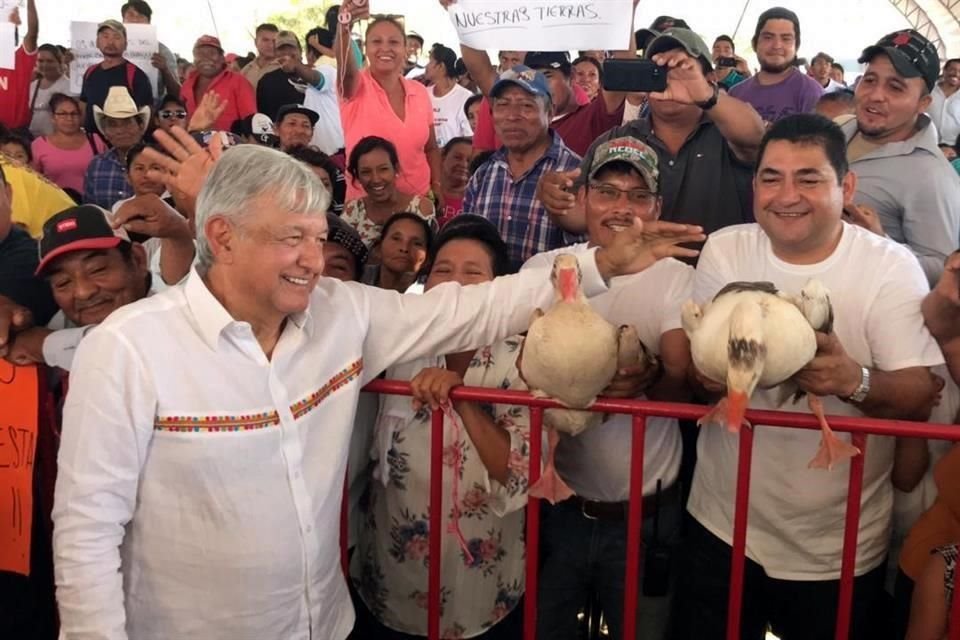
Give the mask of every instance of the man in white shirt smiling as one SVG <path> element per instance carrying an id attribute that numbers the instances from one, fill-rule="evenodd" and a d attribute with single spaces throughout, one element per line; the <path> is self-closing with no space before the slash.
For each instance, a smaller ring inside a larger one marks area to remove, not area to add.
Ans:
<path id="1" fill-rule="evenodd" d="M 694 283 L 694 299 L 706 303 L 731 281 L 768 281 L 787 294 L 797 294 L 811 277 L 820 280 L 829 290 L 835 320 L 831 334 L 817 333 L 818 353 L 793 379 L 803 391 L 821 396 L 826 414 L 926 421 L 939 390 L 928 368 L 944 361 L 922 320 L 921 302 L 929 289 L 919 263 L 906 247 L 842 220 L 843 207 L 856 190 L 856 177 L 848 169 L 842 130 L 821 116 L 802 114 L 781 119 L 772 126 L 761 145 L 754 184 L 755 224 L 732 226 L 711 234 L 698 263 Z M 846 464 L 831 471 L 807 468 L 820 440 L 819 432 L 781 428 L 755 429 L 748 520 L 741 639 L 763 640 L 769 625 L 778 637 L 810 639 L 834 637 L 849 468 Z M 725 637 L 737 465 L 737 437 L 717 425 L 704 425 L 699 434 L 697 466 L 687 509 L 694 518 L 688 531 L 678 594 L 677 640 L 718 640 Z M 874 638 L 868 627 L 883 590 L 893 496 L 890 478 L 894 457 L 895 438 L 870 436 L 865 445 L 863 496 L 857 546 L 850 639 Z M 778 409 L 778 389 L 757 390 L 751 396 L 750 409 Z M 781 410 L 805 412 L 805 405 L 787 401 Z"/>
<path id="2" fill-rule="evenodd" d="M 423 296 L 409 296 L 321 277 L 329 195 L 309 168 L 276 151 L 250 145 L 228 149 L 216 165 L 188 136 L 175 131 L 181 146 L 159 133 L 177 160 L 157 156 L 172 172 L 167 185 L 176 193 L 195 181 L 189 166 L 213 166 L 197 200 L 198 263 L 184 285 L 122 309 L 86 336 L 75 357 L 71 390 L 66 403 L 54 512 L 56 572 L 62 627 L 68 639 L 133 640 L 343 640 L 352 629 L 354 616 L 339 562 L 339 515 L 348 447 L 360 388 L 391 364 L 436 352 L 453 352 L 492 342 L 524 329 L 534 307 L 548 304 L 553 294 L 548 270 L 538 269 L 473 287 L 441 286 Z M 660 258 L 694 253 L 676 245 L 704 238 L 699 228 L 665 223 L 638 223 L 611 246 L 579 254 L 584 288 L 592 295 L 606 290 L 602 280 L 648 268 Z"/>

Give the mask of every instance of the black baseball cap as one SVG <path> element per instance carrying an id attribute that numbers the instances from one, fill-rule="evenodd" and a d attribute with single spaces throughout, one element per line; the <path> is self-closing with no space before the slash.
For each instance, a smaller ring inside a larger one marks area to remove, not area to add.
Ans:
<path id="1" fill-rule="evenodd" d="M 335 214 L 328 212 L 326 216 L 328 227 L 328 235 L 327 242 L 341 245 L 350 252 L 354 259 L 358 276 L 362 270 L 368 255 L 368 250 L 357 231 L 345 221 Z"/>
<path id="2" fill-rule="evenodd" d="M 673 28 L 691 29 L 685 20 L 666 15 L 661 15 L 654 19 L 649 28 L 641 29 L 635 33 L 636 46 L 638 50 L 646 50 L 649 44 L 658 36 L 663 32 Z"/>
<path id="3" fill-rule="evenodd" d="M 566 75 L 570 74 L 571 66 L 571 61 L 569 56 L 569 52 L 563 51 L 550 52 L 544 51 L 533 51 L 526 53 L 523 64 L 531 69 L 539 71 L 547 69 L 554 70 L 559 70 Z"/>
<path id="4" fill-rule="evenodd" d="M 870 63 L 880 53 L 887 54 L 898 74 L 906 78 L 923 77 L 928 89 L 932 91 L 940 74 L 940 60 L 935 46 L 917 31 L 910 29 L 896 31 L 889 34 L 880 39 L 877 43 L 864 49 L 858 63 Z"/>
<path id="5" fill-rule="evenodd" d="M 39 255 L 40 261 L 34 275 L 42 276 L 54 259 L 67 253 L 83 250 L 105 250 L 115 248 L 125 242 L 131 242 L 127 233 L 122 227 L 114 229 L 111 223 L 110 213 L 98 206 L 88 204 L 69 208 L 51 217 L 44 223 L 39 244 Z"/>
<path id="6" fill-rule="evenodd" d="M 288 104 L 280 107 L 274 121 L 278 127 L 285 116 L 293 113 L 297 113 L 306 116 L 310 121 L 312 126 L 316 125 L 319 119 L 319 116 L 317 112 L 311 109 L 305 107 L 299 104 Z"/>

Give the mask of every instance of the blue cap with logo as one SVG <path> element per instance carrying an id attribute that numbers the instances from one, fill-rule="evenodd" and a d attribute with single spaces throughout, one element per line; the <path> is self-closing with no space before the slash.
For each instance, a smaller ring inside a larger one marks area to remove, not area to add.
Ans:
<path id="1" fill-rule="evenodd" d="M 531 95 L 545 97 L 549 100 L 551 96 L 547 79 L 543 73 L 534 70 L 524 65 L 516 65 L 501 74 L 491 90 L 490 95 L 494 99 L 506 88 L 512 85 L 518 86 Z"/>

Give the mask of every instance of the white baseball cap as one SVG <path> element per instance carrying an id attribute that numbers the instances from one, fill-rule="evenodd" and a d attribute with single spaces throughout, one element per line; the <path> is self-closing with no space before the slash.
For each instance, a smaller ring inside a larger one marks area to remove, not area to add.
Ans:
<path id="1" fill-rule="evenodd" d="M 255 113 L 251 119 L 251 130 L 253 135 L 270 134 L 274 134 L 274 126 L 272 120 L 266 115 L 262 113 Z"/>

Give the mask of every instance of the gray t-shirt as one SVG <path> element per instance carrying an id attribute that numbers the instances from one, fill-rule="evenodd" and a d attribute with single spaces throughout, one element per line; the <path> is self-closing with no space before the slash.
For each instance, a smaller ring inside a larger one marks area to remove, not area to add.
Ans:
<path id="1" fill-rule="evenodd" d="M 749 78 L 731 88 L 728 94 L 752 105 L 765 122 L 774 122 L 792 114 L 813 112 L 817 102 L 823 93 L 823 89 L 816 81 L 795 69 L 786 79 L 774 85 L 760 85 L 757 75 Z"/>

